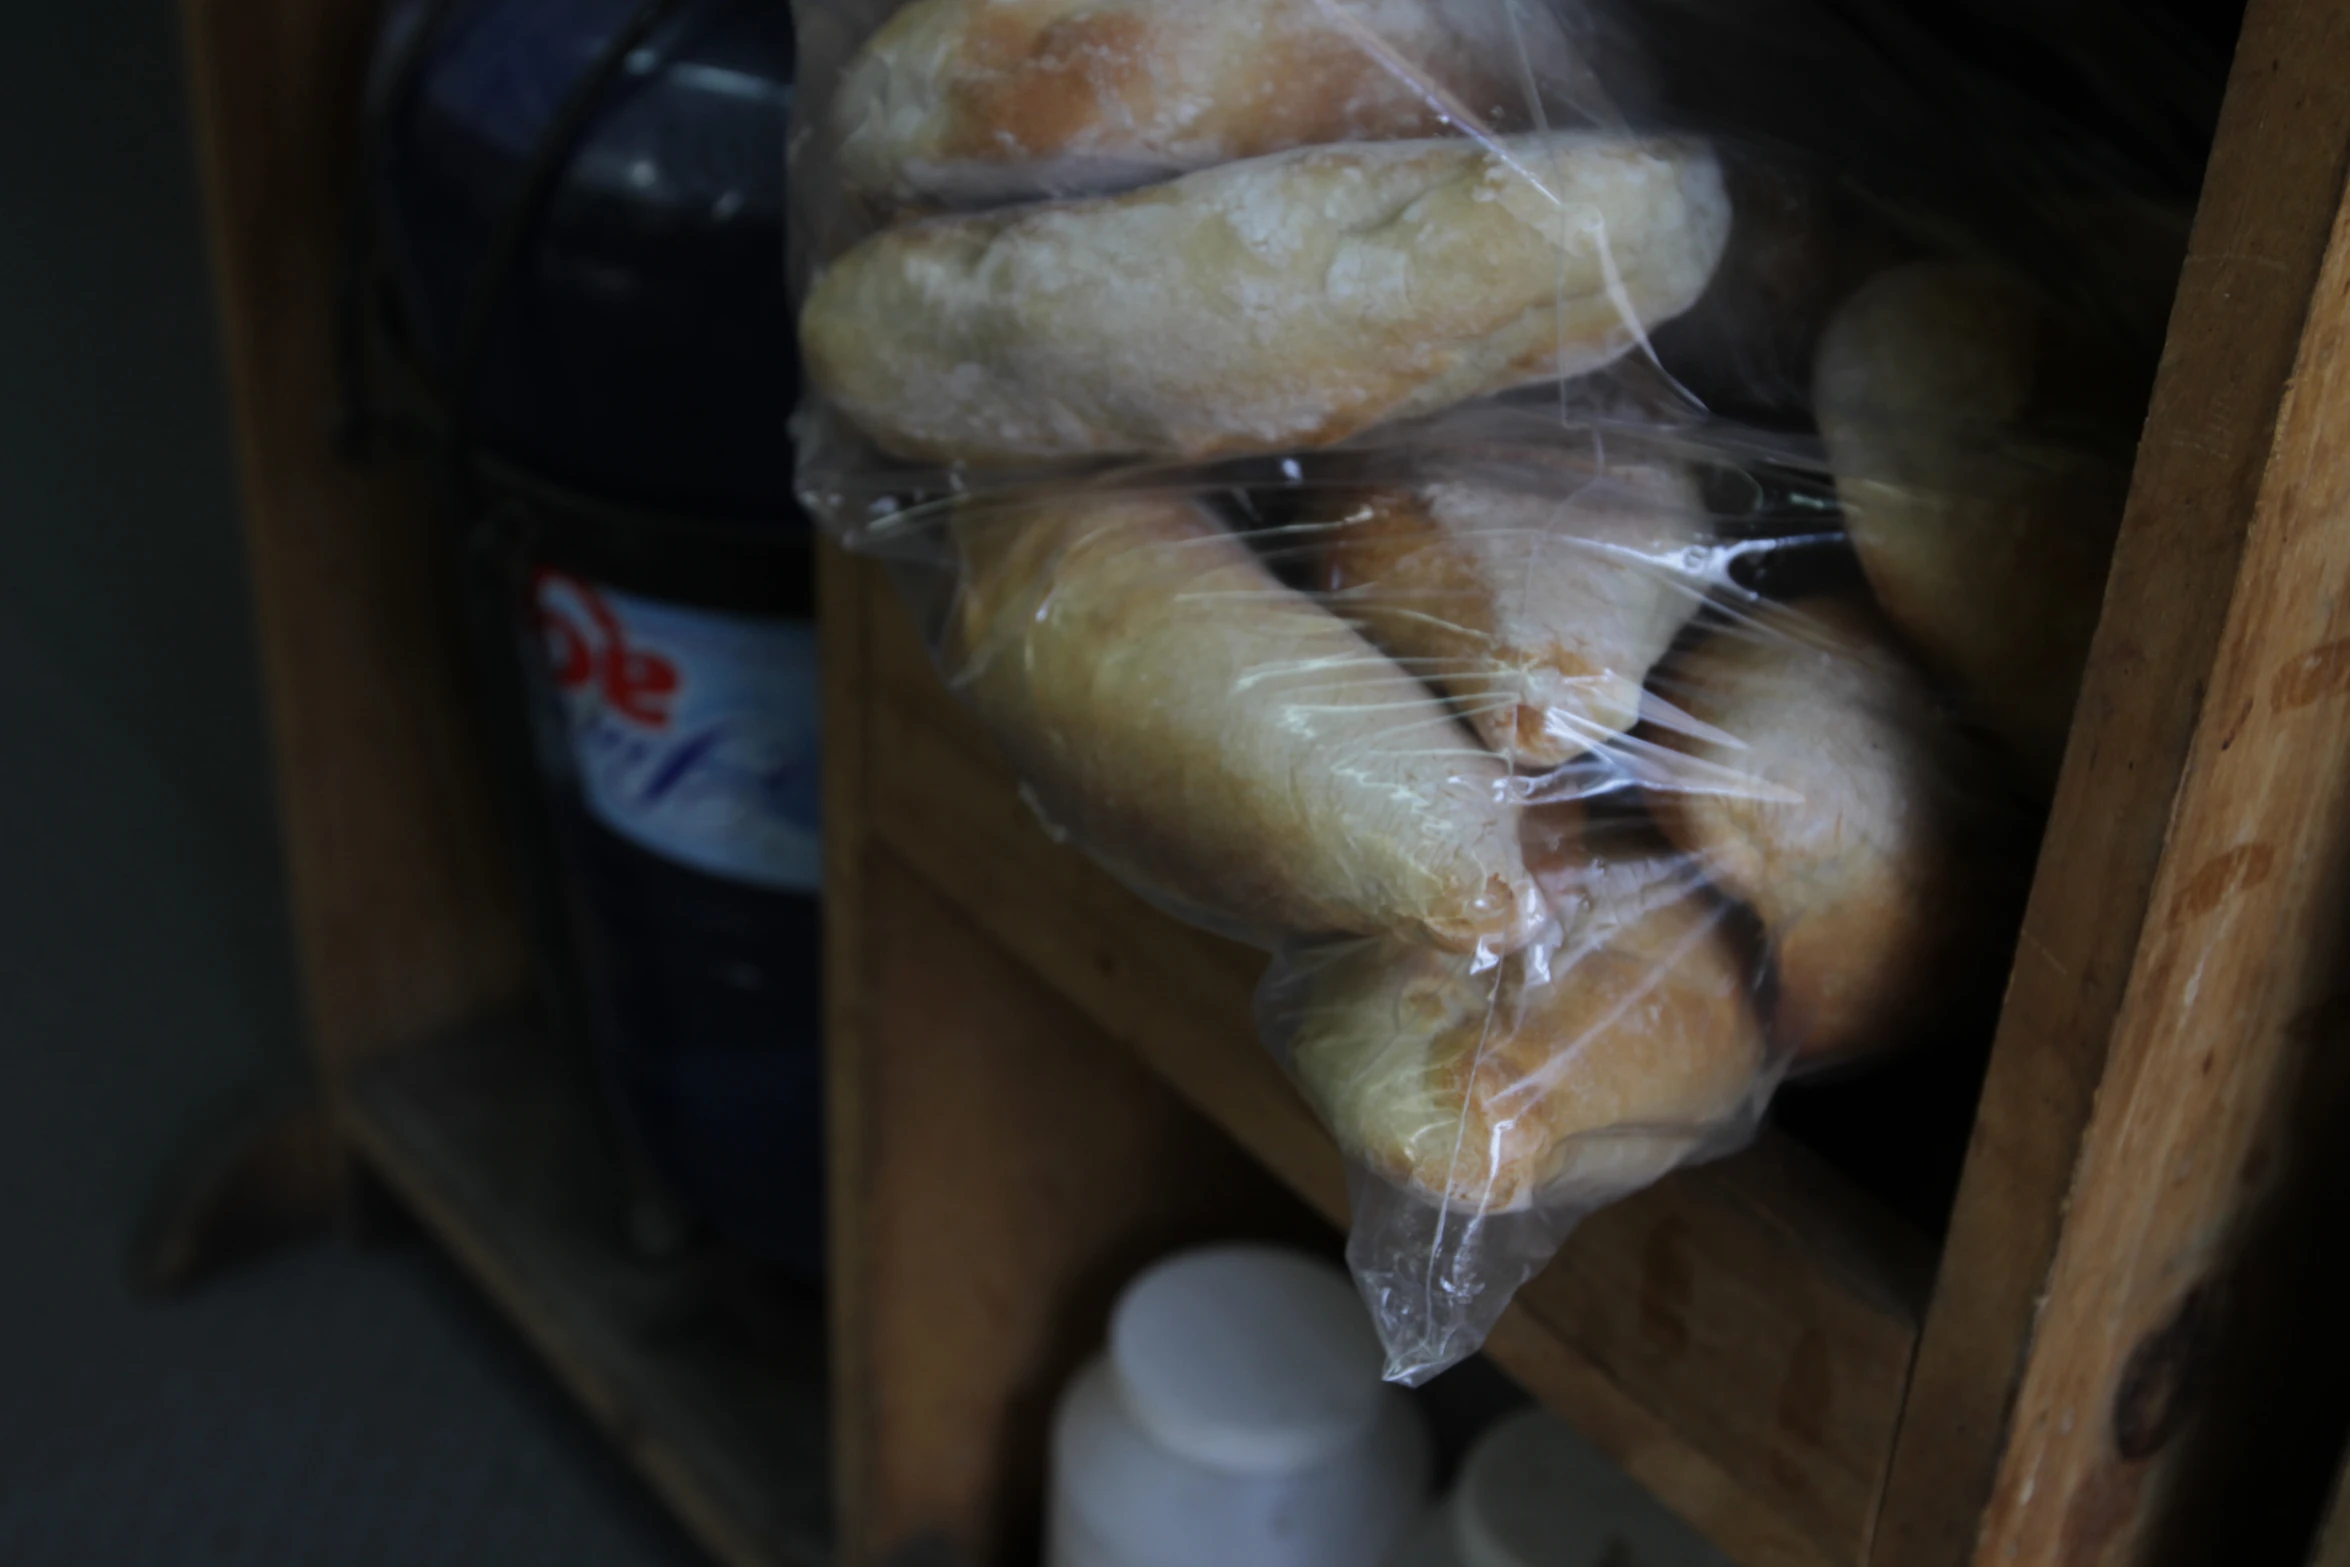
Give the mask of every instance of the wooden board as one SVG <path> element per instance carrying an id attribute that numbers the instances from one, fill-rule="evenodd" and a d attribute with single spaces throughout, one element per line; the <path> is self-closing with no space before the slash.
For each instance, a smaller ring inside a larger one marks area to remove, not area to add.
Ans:
<path id="1" fill-rule="evenodd" d="M 2326 1519 L 2307 1567 L 2350 1567 L 2350 1465 L 2346 1465 L 2338 1472 Z"/>
<path id="2" fill-rule="evenodd" d="M 1746 1564 L 1860 1561 L 1887 1457 L 1930 1263 L 1925 1245 L 1792 1145 L 1767 1137 L 1764 1146 L 1724 1166 L 1688 1172 L 1591 1220 L 1528 1289 L 1493 1341 L 1494 1358 L 1569 1417 Z M 1074 1003 L 1102 1032 L 1135 1054 L 1325 1215 L 1344 1219 L 1345 1176 L 1334 1146 L 1255 1039 L 1249 999 L 1264 958 L 1168 920 L 1041 832 L 977 727 L 951 704 L 877 571 L 835 566 L 836 576 L 860 575 L 869 597 L 861 607 L 828 598 L 828 613 L 866 617 L 857 718 L 872 734 L 859 805 L 870 830 Z"/>
<path id="3" fill-rule="evenodd" d="M 870 677 L 878 573 L 827 550 L 820 581 L 826 699 L 826 914 L 835 1478 L 840 1563 L 847 1567 L 945 1562 L 1014 1567 L 1037 1560 L 1049 1412 L 1068 1376 L 1099 1346 L 1114 1290 L 1149 1259 L 1185 1241 L 1253 1235 L 1334 1249 L 1334 1232 L 1151 1076 L 869 833 L 878 782 L 897 761 L 875 747 Z"/>
<path id="4" fill-rule="evenodd" d="M 839 1368 L 844 1403 L 836 1441 L 857 1444 L 861 1486 L 840 1557 L 847 1564 L 939 1561 L 1013 1567 L 1038 1560 L 1047 1432 L 1055 1399 L 1103 1341 L 1115 1293 L 1149 1262 L 1186 1244 L 1258 1236 L 1337 1250 L 1335 1233 L 884 848 L 874 845 L 863 871 L 868 997 L 852 1095 L 859 1107 L 860 1181 L 838 1194 L 836 1267 L 854 1275 L 869 1313 L 857 1336 L 863 1359 Z"/>
<path id="5" fill-rule="evenodd" d="M 2256 0 L 2250 9 L 2194 233 L 2115 562 L 1907 1404 L 1872 1560 L 1880 1567 L 1955 1567 L 1973 1551 L 2106 1053 L 2133 964 L 2230 595 L 2350 151 L 2350 12 L 2329 0 Z"/>
<path id="6" fill-rule="evenodd" d="M 2342 203 L 2265 459 L 2254 513 L 2095 1106 L 1977 1559 L 2120 1563 L 2299 1559 L 2333 1468 L 2350 1371 L 2341 1330 L 2342 1125 L 2350 1113 L 2350 744 L 2350 202 Z M 2350 109 L 2350 17 L 2333 8 L 2334 89 Z M 2350 117 L 2331 130 L 2338 201 Z"/>
<path id="7" fill-rule="evenodd" d="M 827 1196 L 834 1531 L 843 1564 L 864 1562 L 880 1527 L 869 1504 L 881 1467 L 863 1410 L 876 1353 L 871 1328 L 881 1304 L 871 1294 L 875 1282 L 857 1243 L 869 1168 L 864 1040 L 867 1030 L 865 872 L 868 732 L 864 694 L 869 620 L 863 576 L 844 568 L 837 550 L 820 545 L 817 580 L 823 713 L 824 977 Z"/>
<path id="8" fill-rule="evenodd" d="M 360 83 L 379 8 L 372 0 L 182 0 L 181 8 L 245 512 L 261 663 L 271 711 L 293 918 L 312 1044 L 330 1090 L 365 1056 L 511 1004 L 526 988 L 525 951 L 466 677 L 445 521 L 413 471 L 355 466 L 334 448 L 336 275 L 356 164 Z"/>
<path id="9" fill-rule="evenodd" d="M 484 1027 L 383 1057 L 358 1075 L 344 1104 L 344 1129 L 361 1156 L 489 1294 L 561 1381 L 706 1547 L 731 1567 L 815 1567 L 828 1562 L 824 1319 L 814 1291 L 764 1280 L 718 1250 L 655 1268 L 629 1257 L 620 1246 L 623 1182 L 589 1097 L 530 1032 Z"/>

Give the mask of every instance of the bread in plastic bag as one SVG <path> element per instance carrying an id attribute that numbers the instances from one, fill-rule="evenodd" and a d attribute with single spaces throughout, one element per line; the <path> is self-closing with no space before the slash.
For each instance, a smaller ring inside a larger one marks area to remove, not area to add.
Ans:
<path id="1" fill-rule="evenodd" d="M 1008 508 L 969 508 L 955 523 L 962 573 L 946 654 L 952 682 L 1010 753 L 1044 815 L 1126 876 L 1197 919 L 1237 933 L 1398 931 L 1445 950 L 1516 949 L 1546 917 L 1521 855 L 1505 763 L 1483 752 L 1442 702 L 1387 660 L 1339 615 L 1281 582 L 1195 498 L 1081 492 Z"/>
<path id="2" fill-rule="evenodd" d="M 1585 1213 L 1749 1139 L 1784 1077 L 1892 1050 L 1933 1027 L 2014 936 L 2003 896 L 2055 772 L 2117 522 L 2162 307 L 2204 75 L 2119 22 L 2112 43 L 2174 117 L 2148 120 L 2106 91 L 2035 91 L 1901 10 L 1797 0 L 989 0 L 800 0 L 802 86 L 791 163 L 808 398 L 796 423 L 803 498 L 827 528 L 919 578 L 943 677 L 995 737 L 1046 825 L 1166 910 L 1269 949 L 1260 1031 L 1332 1131 L 1352 1169 L 1351 1261 L 1398 1378 L 1418 1381 L 1463 1357 Z"/>
<path id="3" fill-rule="evenodd" d="M 1848 534 L 1879 601 L 2037 779 L 2054 780 L 2128 482 L 2128 470 L 2088 421 L 2128 421 L 2143 403 L 2082 336 L 2013 275 L 1978 265 L 1915 262 L 1875 277 L 1840 308 L 1819 346 L 1817 406 Z"/>
<path id="4" fill-rule="evenodd" d="M 1701 604 L 1703 591 L 1688 570 L 1689 557 L 1711 541 L 1709 521 L 1691 476 L 1669 465 L 1616 465 L 1589 472 L 1557 471 L 1558 484 L 1537 490 L 1458 481 L 1335 492 L 1328 531 L 1316 541 L 1332 606 L 1454 704 L 1490 750 L 1525 773 L 1545 772 L 1611 742 L 1640 723 L 1645 678 Z"/>
<path id="5" fill-rule="evenodd" d="M 810 290 L 801 321 L 808 377 L 885 452 L 978 466 L 1137 454 L 1200 458 L 1330 444 L 1369 427 L 1524 383 L 1601 367 L 1633 348 L 1645 322 L 1669 320 L 1701 295 L 1726 241 L 1731 213 L 1711 154 L 1695 142 L 1567 133 L 1479 141 L 1452 139 L 1309 148 L 1214 168 L 1124 194 L 913 221 L 885 229 L 834 260 Z"/>
<path id="6" fill-rule="evenodd" d="M 1512 128 L 1513 50 L 1494 32 L 1504 13 L 1477 0 L 1382 0 L 1370 6 L 1324 4 L 1319 0 L 1227 0 L 1174 4 L 1159 0 L 914 0 L 895 13 L 851 61 L 833 108 L 843 185 L 873 200 L 911 205 L 953 205 L 1099 192 L 1305 145 L 1408 139 L 1441 134 L 1456 116 L 1483 116 L 1492 129 Z"/>
<path id="7" fill-rule="evenodd" d="M 1648 805 L 1664 836 L 1714 888 L 1752 909 L 1770 941 L 1775 982 L 1769 1013 L 1775 1032 L 1801 1061 L 1836 1060 L 1915 1032 L 1943 977 L 1962 972 L 1963 946 L 1983 908 L 1970 855 L 1968 760 L 1939 711 L 1934 693 L 1874 612 L 1844 600 L 1810 600 L 1729 621 L 1696 636 L 1654 680 L 1659 697 L 1676 712 L 1660 743 L 1742 772 L 1751 784 L 1739 790 L 1659 790 Z"/>

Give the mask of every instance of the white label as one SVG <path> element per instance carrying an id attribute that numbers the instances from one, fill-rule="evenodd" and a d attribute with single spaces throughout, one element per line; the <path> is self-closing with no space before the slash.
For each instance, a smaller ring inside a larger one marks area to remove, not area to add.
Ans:
<path id="1" fill-rule="evenodd" d="M 625 594 L 561 572 L 542 569 L 533 583 L 540 630 L 567 722 L 570 744 L 587 807 L 604 825 L 645 849 L 698 870 L 778 890 L 814 891 L 821 880 L 819 692 L 815 628 L 811 624 L 687 608 Z"/>

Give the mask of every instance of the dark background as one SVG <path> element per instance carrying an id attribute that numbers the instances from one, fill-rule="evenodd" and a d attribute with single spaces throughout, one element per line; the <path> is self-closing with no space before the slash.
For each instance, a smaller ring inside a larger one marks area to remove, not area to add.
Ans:
<path id="1" fill-rule="evenodd" d="M 699 1559 L 461 1283 L 414 1241 L 363 1249 L 328 1238 L 157 1304 L 125 1286 L 136 1241 L 181 1171 L 249 1107 L 295 1092 L 302 1081 L 297 1012 L 227 425 L 183 95 L 176 13 L 167 0 L 0 0 L 0 721 L 0 1559 L 15 1567 L 242 1564 L 679 1564 Z"/>

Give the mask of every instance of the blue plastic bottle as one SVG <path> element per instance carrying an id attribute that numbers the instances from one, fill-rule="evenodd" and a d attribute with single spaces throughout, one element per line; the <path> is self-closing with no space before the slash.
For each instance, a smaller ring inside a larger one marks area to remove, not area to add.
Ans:
<path id="1" fill-rule="evenodd" d="M 791 499 L 787 419 L 798 390 L 785 271 L 783 159 L 793 65 L 788 13 L 769 0 L 406 0 L 387 19 L 378 74 L 375 237 L 400 356 L 430 393 L 463 472 L 464 520 L 504 607 L 537 769 L 549 893 L 578 1018 L 640 1151 L 690 1207 L 741 1246 L 812 1273 L 822 1258 L 817 692 L 809 529 Z M 584 91 L 568 136 L 561 117 Z"/>

